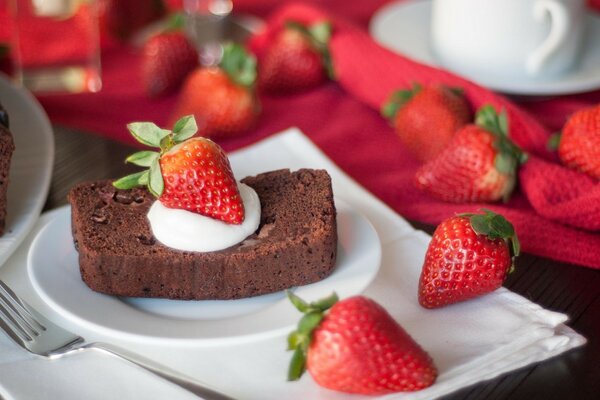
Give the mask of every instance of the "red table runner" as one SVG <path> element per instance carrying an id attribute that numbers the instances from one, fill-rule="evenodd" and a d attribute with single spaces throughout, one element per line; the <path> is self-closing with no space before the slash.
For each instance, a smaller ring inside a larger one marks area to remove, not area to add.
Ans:
<path id="1" fill-rule="evenodd" d="M 254 130 L 238 138 L 219 141 L 227 151 L 246 145 L 290 126 L 298 126 L 343 169 L 394 209 L 407 218 L 435 224 L 455 213 L 486 207 L 503 214 L 514 223 L 525 252 L 600 269 L 600 234 L 564 224 L 600 230 L 600 184 L 543 159 L 553 159 L 545 150 L 544 145 L 549 132 L 560 129 L 569 114 L 585 106 L 600 103 L 600 91 L 589 93 L 521 103 L 517 106 L 502 97 L 449 73 L 415 63 L 379 47 L 367 36 L 366 27 L 370 16 L 385 1 L 367 2 L 332 1 L 314 2 L 326 7 L 325 12 L 336 21 L 336 31 L 332 43 L 332 54 L 339 81 L 301 94 L 282 97 L 261 96 L 263 111 L 259 124 Z M 389 125 L 379 116 L 378 108 L 393 89 L 410 85 L 413 81 L 450 83 L 464 87 L 474 108 L 486 102 L 505 107 L 509 112 L 512 135 L 519 144 L 535 155 L 520 173 L 521 186 L 508 204 L 480 204 L 458 205 L 439 202 L 418 191 L 411 182 L 418 164 L 402 146 Z M 103 49 L 103 90 L 98 94 L 40 97 L 41 101 L 53 122 L 99 134 L 132 144 L 124 125 L 134 120 L 151 120 L 160 125 L 165 123 L 176 99 L 176 95 L 157 100 L 149 100 L 143 92 L 139 74 L 140 58 L 134 48 L 113 44 Z M 310 19 L 323 16 L 323 11 L 301 5 L 292 5 L 277 12 L 274 21 L 289 17 Z M 235 10 L 263 16 L 273 8 L 274 0 L 235 1 Z M 593 0 L 594 6 L 600 6 L 600 1 Z"/>

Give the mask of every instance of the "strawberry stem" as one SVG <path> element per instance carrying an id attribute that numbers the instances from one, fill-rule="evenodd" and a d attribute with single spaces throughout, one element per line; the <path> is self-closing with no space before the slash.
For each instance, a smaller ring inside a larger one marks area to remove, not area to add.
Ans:
<path id="1" fill-rule="evenodd" d="M 496 169 L 500 172 L 509 176 L 512 182 L 510 189 L 506 191 L 503 200 L 507 202 L 516 182 L 516 173 L 518 166 L 527 160 L 528 156 L 522 149 L 510 140 L 509 135 L 509 123 L 507 114 L 504 109 L 498 114 L 494 108 L 489 104 L 481 107 L 477 113 L 475 123 L 482 128 L 494 135 L 495 140 L 493 145 L 497 152 L 494 162 Z"/>
<path id="2" fill-rule="evenodd" d="M 288 298 L 297 309 L 304 314 L 297 325 L 297 329 L 288 335 L 288 350 L 295 350 L 291 360 L 288 371 L 288 381 L 298 380 L 304 372 L 308 348 L 311 340 L 313 331 L 317 328 L 324 317 L 326 311 L 334 305 L 338 301 L 338 297 L 336 293 L 314 302 L 308 303 L 292 293 L 291 291 L 287 291 Z"/>
<path id="3" fill-rule="evenodd" d="M 149 151 L 140 151 L 129 156 L 125 161 L 143 167 L 149 167 L 149 169 L 123 177 L 113 182 L 113 186 L 119 189 L 130 189 L 141 186 L 147 186 L 148 190 L 157 198 L 161 196 L 164 189 L 164 183 L 160 166 L 160 157 L 175 145 L 184 141 L 195 135 L 198 129 L 196 122 L 193 115 L 189 115 L 183 117 L 176 122 L 172 130 L 162 129 L 153 123 L 147 122 L 136 122 L 128 124 L 127 127 L 134 138 L 139 142 L 146 145 L 159 148 L 161 152 Z"/>
<path id="4" fill-rule="evenodd" d="M 231 80 L 239 85 L 246 87 L 252 87 L 256 80 L 256 61 L 255 57 L 251 55 L 239 44 L 231 42 L 224 45 L 223 56 L 219 65 L 219 66 L 228 76 Z"/>
<path id="5" fill-rule="evenodd" d="M 335 76 L 332 60 L 329 48 L 329 43 L 332 33 L 332 25 L 330 21 L 320 21 L 308 26 L 293 20 L 289 20 L 284 23 L 285 28 L 297 30 L 309 41 L 311 45 L 321 56 L 321 61 L 329 79 L 334 80 Z"/>
<path id="6" fill-rule="evenodd" d="M 487 209 L 480 209 L 484 214 L 468 213 L 458 214 L 458 216 L 469 218 L 472 229 L 479 235 L 486 235 L 490 240 L 501 239 L 508 243 L 510 247 L 512 255 L 512 262 L 510 272 L 514 270 L 515 260 L 520 254 L 520 243 L 513 225 L 503 216 Z"/>
<path id="7" fill-rule="evenodd" d="M 561 139 L 562 135 L 560 131 L 556 133 L 552 134 L 549 138 L 547 142 L 547 149 L 550 151 L 555 151 L 558 149 Z"/>
<path id="8" fill-rule="evenodd" d="M 413 83 L 412 89 L 407 89 L 397 90 L 392 93 L 386 102 L 381 109 L 381 115 L 389 120 L 393 120 L 400 108 L 401 108 L 411 99 L 419 92 L 422 90 L 422 86 L 418 83 Z"/>

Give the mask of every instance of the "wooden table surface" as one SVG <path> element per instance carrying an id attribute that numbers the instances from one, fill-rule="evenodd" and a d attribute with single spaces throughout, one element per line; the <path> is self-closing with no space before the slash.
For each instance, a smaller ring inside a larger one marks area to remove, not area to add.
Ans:
<path id="1" fill-rule="evenodd" d="M 548 309 L 569 314 L 570 320 L 569 325 L 588 339 L 588 343 L 582 347 L 547 361 L 471 387 L 466 388 L 443 398 L 452 400 L 501 399 L 519 400 L 552 399 L 598 400 L 600 396 L 600 270 L 593 270 L 526 254 L 518 259 L 516 271 L 508 277 L 505 286 Z M 120 177 L 136 169 L 123 163 L 124 158 L 132 152 L 132 148 L 91 134 L 70 130 L 55 126 L 56 156 L 51 187 L 45 210 L 66 204 L 66 194 L 71 186 L 83 180 Z M 432 233 L 433 227 L 413 222 L 414 227 Z"/>

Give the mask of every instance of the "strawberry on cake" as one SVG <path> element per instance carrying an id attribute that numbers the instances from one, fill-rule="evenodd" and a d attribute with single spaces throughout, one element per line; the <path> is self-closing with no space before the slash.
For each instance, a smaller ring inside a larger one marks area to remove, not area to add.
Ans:
<path id="1" fill-rule="evenodd" d="M 82 279 L 92 290 L 120 296 L 159 297 L 177 299 L 235 299 L 269 293 L 322 280 L 332 272 L 335 265 L 337 241 L 336 213 L 329 174 L 323 170 L 302 169 L 294 172 L 287 170 L 271 171 L 236 182 L 225 153 L 217 144 L 203 137 L 194 137 L 198 129 L 192 115 L 178 120 L 172 130 L 162 129 L 151 123 L 131 123 L 128 127 L 133 136 L 143 144 L 159 147 L 160 151 L 140 151 L 130 156 L 127 161 L 148 169 L 114 181 L 84 182 L 74 187 L 69 194 L 72 211 L 73 236 L 78 251 Z"/>

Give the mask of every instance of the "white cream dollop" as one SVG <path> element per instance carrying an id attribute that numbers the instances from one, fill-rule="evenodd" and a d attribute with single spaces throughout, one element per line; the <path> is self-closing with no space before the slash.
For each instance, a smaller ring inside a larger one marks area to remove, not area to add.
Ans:
<path id="1" fill-rule="evenodd" d="M 255 191 L 244 183 L 238 183 L 238 187 L 245 211 L 245 217 L 243 223 L 238 225 L 229 224 L 222 221 L 185 210 L 168 208 L 159 201 L 155 201 L 148 212 L 148 216 L 153 234 L 158 241 L 168 247 L 186 251 L 207 252 L 221 250 L 241 242 L 257 230 L 260 221 L 261 211 L 260 201 Z"/>

